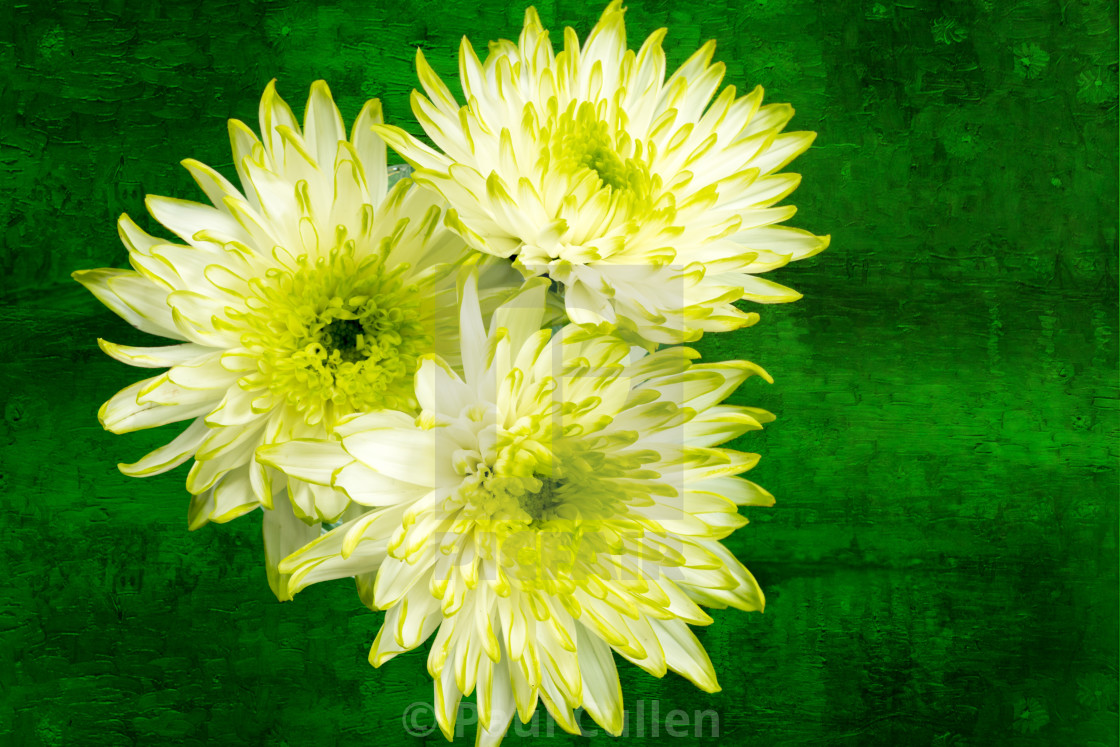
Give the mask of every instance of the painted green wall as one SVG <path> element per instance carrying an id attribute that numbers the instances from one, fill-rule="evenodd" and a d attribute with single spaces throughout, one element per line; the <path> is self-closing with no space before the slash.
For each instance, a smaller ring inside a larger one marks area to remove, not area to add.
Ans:
<path id="1" fill-rule="evenodd" d="M 667 24 L 671 65 L 681 62 L 703 39 L 716 38 L 732 84 L 796 106 L 795 128 L 820 131 L 816 146 L 798 160 L 797 225 L 834 236 L 829 252 L 777 274 L 807 296 L 794 305 L 764 308 L 760 326 L 702 342 L 706 357 L 749 357 L 776 376 L 772 387 L 754 378 L 735 399 L 775 410 L 780 420 L 738 444 L 765 456 L 753 476 L 779 498 L 728 542 L 769 594 L 766 614 L 722 613 L 700 635 L 719 671 L 724 692 L 709 697 L 674 675 L 659 680 L 622 665 L 627 702 L 646 701 L 642 743 L 653 744 L 650 707 L 716 711 L 722 740 L 745 745 L 1109 745 L 1117 743 L 1117 95 L 1117 4 L 1103 0 L 722 1 L 631 0 L 630 43 Z M 388 115 L 419 134 L 408 109 L 414 45 L 421 45 L 438 72 L 452 74 L 460 34 L 478 41 L 517 34 L 525 5 L 505 2 L 351 1 L 203 2 L 0 3 L 0 403 L 0 553 L 0 742 L 13 745 L 250 744 L 408 744 L 400 714 L 410 702 L 432 698 L 422 651 L 373 671 L 364 659 L 381 617 L 362 609 L 347 581 L 314 587 L 282 606 L 267 591 L 257 517 L 187 533 L 183 470 L 146 481 L 124 478 L 115 468 L 170 437 L 162 432 L 113 437 L 94 418 L 99 403 L 140 374 L 100 354 L 95 337 L 137 343 L 144 340 L 67 278 L 72 269 L 125 264 L 113 221 L 123 210 L 142 220 L 144 193 L 198 197 L 179 161 L 189 156 L 231 172 L 225 119 L 255 120 L 258 96 L 271 77 L 299 110 L 313 79 L 327 79 L 348 118 L 367 97 L 381 96 Z M 601 4 L 547 0 L 538 4 L 545 26 L 590 29 Z M 586 744 L 559 731 L 545 743 Z"/>

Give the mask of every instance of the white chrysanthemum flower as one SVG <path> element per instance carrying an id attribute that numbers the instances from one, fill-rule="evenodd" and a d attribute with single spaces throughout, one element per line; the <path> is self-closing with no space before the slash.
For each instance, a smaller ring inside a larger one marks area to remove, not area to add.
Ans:
<path id="1" fill-rule="evenodd" d="M 326 83 L 313 84 L 302 128 L 270 82 L 259 106 L 263 141 L 239 120 L 229 122 L 234 161 L 244 192 L 209 167 L 191 159 L 183 162 L 214 206 L 150 195 L 146 205 L 155 219 L 188 244 L 173 243 L 147 235 L 125 214 L 118 224 L 134 270 L 101 269 L 76 272 L 73 276 L 115 312 L 138 329 L 182 343 L 141 349 L 98 340 L 105 353 L 133 366 L 170 369 L 124 389 L 103 405 L 98 416 L 106 429 L 119 434 L 189 419 L 191 425 L 170 443 L 120 470 L 133 477 L 160 474 L 194 457 L 187 480 L 190 528 L 230 520 L 260 506 L 265 507 L 264 530 L 270 582 L 280 598 L 287 596 L 275 568 L 280 559 L 319 534 L 318 521 L 337 519 L 348 503 L 343 493 L 274 473 L 256 460 L 256 447 L 293 438 L 322 438 L 340 417 L 385 406 L 404 411 L 416 407 L 411 385 L 419 358 L 444 340 L 457 347 L 454 314 L 436 313 L 455 305 L 455 266 L 471 252 L 457 236 L 443 228 L 443 207 L 435 196 L 402 180 L 389 190 L 385 145 L 370 127 L 382 120 L 380 102 L 368 101 L 355 122 L 349 140 Z"/>
<path id="2" fill-rule="evenodd" d="M 737 475 L 753 467 L 759 457 L 717 446 L 772 419 L 764 410 L 719 404 L 749 375 L 766 373 L 746 361 L 691 364 L 697 353 L 687 347 L 665 348 L 653 354 L 572 324 L 555 333 L 541 327 L 546 280 L 537 279 L 496 312 L 486 332 L 472 281 L 464 287 L 461 313 L 462 377 L 435 355 L 424 359 L 415 380 L 420 416 L 390 411 L 359 415 L 338 424 L 339 443 L 294 441 L 262 449 L 260 458 L 297 478 L 342 488 L 356 504 L 373 507 L 283 560 L 293 593 L 316 581 L 355 576 L 364 603 L 388 612 L 369 656 L 374 667 L 436 634 L 429 657 L 438 723 L 450 739 L 460 698 L 477 689 L 481 744 L 499 743 L 515 711 L 527 722 L 540 699 L 559 724 L 575 734 L 579 731 L 573 709 L 583 706 L 602 727 L 617 735 L 623 727 L 622 697 L 612 650 L 659 678 L 671 669 L 710 693 L 719 689 L 710 660 L 688 626 L 712 622 L 700 606 L 761 610 L 765 599 L 754 578 L 719 541 L 746 522 L 736 505 L 772 505 L 769 493 Z"/>
<path id="3" fill-rule="evenodd" d="M 763 303 L 794 301 L 801 295 L 756 275 L 824 250 L 830 239 L 778 224 L 794 215 L 794 206 L 774 206 L 799 185 L 799 175 L 777 172 L 812 144 L 814 132 L 781 133 L 794 111 L 786 104 L 761 105 L 762 87 L 741 98 L 729 86 L 712 102 L 726 66 L 711 63 L 715 42 L 706 44 L 665 80 L 664 28 L 650 36 L 636 54 L 627 48 L 620 0 L 611 2 L 582 48 L 573 29 L 565 29 L 563 51 L 556 55 L 534 9 L 529 7 L 518 44 L 505 40 L 491 43 L 488 57 L 481 63 L 466 37 L 462 43 L 458 70 L 467 105 L 461 106 L 418 51 L 416 68 L 426 96 L 414 91 L 411 106 L 437 151 L 394 126 L 377 127 L 390 145 L 417 168 L 416 181 L 439 192 L 450 202 L 449 225 L 477 250 L 509 258 L 526 277 L 544 275 L 564 284 L 568 314 L 573 323 L 611 323 L 630 340 L 669 344 L 697 340 L 704 332 L 731 330 L 756 322 L 758 314 L 741 312 L 731 304 L 741 298 Z"/>

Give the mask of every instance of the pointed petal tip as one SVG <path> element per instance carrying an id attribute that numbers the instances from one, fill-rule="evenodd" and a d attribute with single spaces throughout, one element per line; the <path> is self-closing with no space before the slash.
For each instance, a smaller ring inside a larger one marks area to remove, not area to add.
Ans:
<path id="1" fill-rule="evenodd" d="M 405 131 L 397 126 L 381 122 L 375 122 L 370 124 L 371 130 L 387 142 L 403 142 L 407 135 Z"/>
<path id="2" fill-rule="evenodd" d="M 232 137 L 237 129 L 246 132 L 256 137 L 255 133 L 241 120 L 234 118 L 230 118 L 227 122 L 227 130 Z"/>
<path id="3" fill-rule="evenodd" d="M 70 276 L 85 287 L 92 291 L 94 286 L 105 286 L 108 279 L 120 273 L 129 272 L 126 270 L 119 270 L 115 268 L 87 268 L 73 271 Z"/>
<path id="4" fill-rule="evenodd" d="M 359 115 L 358 120 L 364 116 L 373 120 L 370 125 L 371 127 L 378 124 L 383 124 L 383 105 L 379 98 L 375 97 L 366 101 L 362 111 Z"/>
<path id="5" fill-rule="evenodd" d="M 108 422 L 108 407 L 112 400 L 108 400 L 99 407 L 97 415 L 98 422 L 104 430 L 114 433 L 118 433 L 113 428 L 114 423 Z"/>
<path id="6" fill-rule="evenodd" d="M 625 13 L 626 8 L 622 6 L 623 0 L 611 0 L 611 1 L 603 12 L 600 18 L 600 23 L 610 15 L 618 13 Z"/>

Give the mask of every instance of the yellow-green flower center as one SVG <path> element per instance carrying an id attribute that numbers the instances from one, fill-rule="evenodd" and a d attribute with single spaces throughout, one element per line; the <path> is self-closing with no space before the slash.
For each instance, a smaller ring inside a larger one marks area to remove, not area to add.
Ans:
<path id="1" fill-rule="evenodd" d="M 557 117 L 547 140 L 548 155 L 557 170 L 578 177 L 585 169 L 593 172 L 598 178 L 600 187 L 628 193 L 628 198 L 638 203 L 645 203 L 650 199 L 651 183 L 649 168 L 634 150 L 628 137 L 623 132 L 616 136 L 591 102 L 582 102 L 578 107 L 574 103 Z"/>
<path id="2" fill-rule="evenodd" d="M 248 300 L 248 312 L 238 315 L 244 323 L 243 345 L 258 356 L 259 375 L 253 383 L 266 385 L 274 395 L 296 407 L 312 423 L 358 411 L 386 408 L 409 409 L 415 406 L 411 379 L 420 356 L 431 349 L 432 340 L 422 314 L 420 288 L 403 282 L 408 265 L 386 268 L 379 254 L 357 261 L 352 242 L 348 242 L 317 261 L 301 256 L 291 270 L 274 270 L 252 285 L 256 295 Z"/>
<path id="3" fill-rule="evenodd" d="M 493 455 L 468 471 L 454 496 L 445 505 L 444 509 L 466 523 L 459 525 L 473 536 L 479 554 L 497 561 L 523 590 L 546 590 L 552 593 L 567 593 L 581 584 L 600 553 L 620 553 L 625 534 L 638 529 L 631 507 L 651 504 L 650 495 L 665 489 L 654 482 L 660 475 L 643 467 L 658 457 L 653 451 L 614 450 L 606 438 L 551 440 L 551 416 L 544 414 L 499 432 Z"/>
<path id="4" fill-rule="evenodd" d="M 557 509 L 565 502 L 565 498 L 563 488 L 565 484 L 563 480 L 556 480 L 546 477 L 541 480 L 541 488 L 534 492 L 526 492 L 518 496 L 520 508 L 531 517 L 533 523 L 543 522 L 553 518 Z"/>
<path id="5" fill-rule="evenodd" d="M 360 348 L 364 347 L 365 337 L 367 333 L 365 326 L 358 319 L 335 319 L 322 330 L 322 342 L 328 349 L 333 348 L 339 352 L 342 360 L 350 362 L 360 361 L 364 356 Z"/>

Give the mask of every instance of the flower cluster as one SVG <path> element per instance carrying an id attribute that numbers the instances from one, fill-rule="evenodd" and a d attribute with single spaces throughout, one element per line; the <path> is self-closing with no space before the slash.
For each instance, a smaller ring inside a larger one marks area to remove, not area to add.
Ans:
<path id="1" fill-rule="evenodd" d="M 414 112 L 431 145 L 383 121 L 379 101 L 369 101 L 347 133 L 325 82 L 314 83 L 301 125 L 270 83 L 260 103 L 260 136 L 236 120 L 229 127 L 239 187 L 196 160 L 183 162 L 211 204 L 149 196 L 151 216 L 179 240 L 153 238 L 126 215 L 118 223 L 132 269 L 79 270 L 74 277 L 128 323 L 174 344 L 135 348 L 99 340 L 103 351 L 129 365 L 167 370 L 120 391 L 98 413 L 103 426 L 117 434 L 187 420 L 173 441 L 120 470 L 131 476 L 157 475 L 189 462 L 190 529 L 262 511 L 267 580 L 281 601 L 315 582 L 354 577 L 361 601 L 386 615 L 369 657 L 375 667 L 432 639 L 427 665 L 434 681 L 436 721 L 450 739 L 461 698 L 477 693 L 480 744 L 498 744 L 515 714 L 526 723 L 540 702 L 562 727 L 577 733 L 579 707 L 610 733 L 622 732 L 624 711 L 614 653 L 660 678 L 671 669 L 710 693 L 719 690 L 713 665 L 689 627 L 713 622 L 703 608 L 763 609 L 761 588 L 720 541 L 746 523 L 737 507 L 772 505 L 770 493 L 741 477 L 759 458 L 722 445 L 774 419 L 762 409 L 722 404 L 743 380 L 766 372 L 745 360 L 703 363 L 685 343 L 757 322 L 734 302 L 790 302 L 800 295 L 759 275 L 825 249 L 829 240 L 782 224 L 795 210 L 779 204 L 800 180 L 779 170 L 809 146 L 813 133 L 783 133 L 793 109 L 719 87 L 724 71 L 708 43 L 667 78 L 661 29 L 635 52 L 627 49 L 620 1 L 614 0 L 583 44 L 569 27 L 558 53 L 531 7 L 518 40 L 493 42 L 483 62 L 465 38 L 460 53 L 461 105 L 418 53 Z M 390 185 L 386 143 L 409 163 L 412 175 Z"/>

